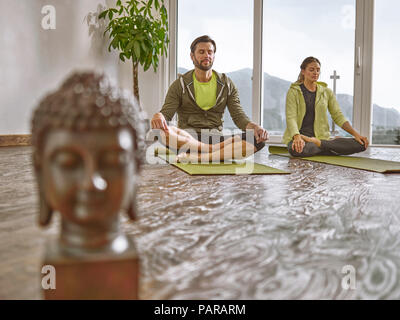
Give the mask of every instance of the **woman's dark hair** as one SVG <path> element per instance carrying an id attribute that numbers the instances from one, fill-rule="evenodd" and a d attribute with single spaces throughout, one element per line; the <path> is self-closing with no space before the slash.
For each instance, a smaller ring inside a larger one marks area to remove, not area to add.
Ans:
<path id="1" fill-rule="evenodd" d="M 214 48 L 214 54 L 216 51 L 216 44 L 214 40 L 212 39 L 207 35 L 203 35 L 195 39 L 192 43 L 190 47 L 192 53 L 194 53 L 196 48 L 197 44 L 201 42 L 206 42 L 204 43 L 211 42 L 213 44 Z"/>
<path id="2" fill-rule="evenodd" d="M 300 67 L 301 70 L 305 70 L 306 68 L 310 63 L 315 62 L 319 64 L 321 67 L 321 64 L 319 60 L 316 58 L 311 56 L 304 59 Z M 302 82 L 304 81 L 304 76 L 300 70 L 300 72 L 297 81 Z"/>

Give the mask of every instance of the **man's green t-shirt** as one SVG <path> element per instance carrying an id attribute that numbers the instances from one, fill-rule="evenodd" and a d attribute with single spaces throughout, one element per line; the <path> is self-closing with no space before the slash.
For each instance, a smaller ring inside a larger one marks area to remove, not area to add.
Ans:
<path id="1" fill-rule="evenodd" d="M 212 74 L 211 80 L 207 82 L 200 82 L 196 79 L 194 71 L 193 74 L 194 86 L 196 103 L 204 110 L 208 110 L 213 107 L 216 103 L 217 85 L 217 81 L 216 76 L 214 72 Z"/>

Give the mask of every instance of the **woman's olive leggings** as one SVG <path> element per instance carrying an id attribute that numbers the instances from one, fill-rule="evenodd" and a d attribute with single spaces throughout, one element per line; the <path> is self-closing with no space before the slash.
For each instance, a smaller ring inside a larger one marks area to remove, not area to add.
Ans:
<path id="1" fill-rule="evenodd" d="M 333 140 L 321 140 L 321 146 L 319 147 L 315 144 L 311 142 L 306 142 L 302 152 L 299 153 L 292 149 L 292 145 L 293 141 L 288 142 L 288 150 L 291 155 L 297 157 L 306 157 L 318 155 L 347 155 L 360 152 L 365 151 L 365 147 L 359 143 L 353 138 L 338 138 Z"/>

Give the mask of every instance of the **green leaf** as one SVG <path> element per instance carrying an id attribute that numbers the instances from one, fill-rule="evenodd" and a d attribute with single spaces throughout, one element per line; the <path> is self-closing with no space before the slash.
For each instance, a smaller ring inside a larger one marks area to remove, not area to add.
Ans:
<path id="1" fill-rule="evenodd" d="M 139 60 L 139 63 L 142 65 L 146 64 L 145 63 L 145 56 L 142 54 Z"/>
<path id="2" fill-rule="evenodd" d="M 130 51 L 133 47 L 134 43 L 133 39 L 132 41 L 130 41 L 125 49 L 125 51 Z"/>
<path id="3" fill-rule="evenodd" d="M 152 63 L 154 71 L 155 72 L 157 71 L 159 59 L 158 60 L 158 56 L 153 56 L 152 59 Z"/>
<path id="4" fill-rule="evenodd" d="M 140 45 L 138 41 L 134 41 L 134 51 L 137 58 L 139 59 L 140 55 Z"/>
<path id="5" fill-rule="evenodd" d="M 119 41 L 118 37 L 116 37 L 112 40 L 111 45 L 114 49 L 116 49 L 118 48 Z"/>
<path id="6" fill-rule="evenodd" d="M 100 19 L 104 19 L 107 14 L 108 10 L 106 10 L 100 13 L 98 18 Z"/>
<path id="7" fill-rule="evenodd" d="M 147 55 L 146 64 L 148 64 L 150 67 L 152 60 L 152 56 L 150 52 L 148 56 Z"/>
<path id="8" fill-rule="evenodd" d="M 151 10 L 148 10 L 148 14 L 151 19 L 153 20 L 154 18 L 151 12 Z"/>
<path id="9" fill-rule="evenodd" d="M 148 49 L 144 41 L 141 41 L 141 48 L 142 48 L 144 53 L 145 53 L 149 50 Z"/>
<path id="10" fill-rule="evenodd" d="M 165 26 L 167 24 L 167 20 L 168 16 L 166 8 L 163 5 L 161 8 L 161 16 L 162 22 Z"/>
<path id="11" fill-rule="evenodd" d="M 122 60 L 124 62 L 125 62 L 124 53 L 120 53 L 119 57 L 121 61 Z"/>

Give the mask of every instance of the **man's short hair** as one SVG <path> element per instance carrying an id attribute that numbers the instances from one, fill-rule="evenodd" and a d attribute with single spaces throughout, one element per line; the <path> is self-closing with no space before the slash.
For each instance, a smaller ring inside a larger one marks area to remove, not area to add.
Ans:
<path id="1" fill-rule="evenodd" d="M 213 44 L 214 48 L 214 54 L 216 51 L 216 44 L 214 40 L 212 39 L 207 35 L 203 35 L 195 39 L 192 43 L 190 47 L 192 53 L 194 53 L 197 45 L 198 43 L 205 42 L 205 43 L 210 42 Z"/>

